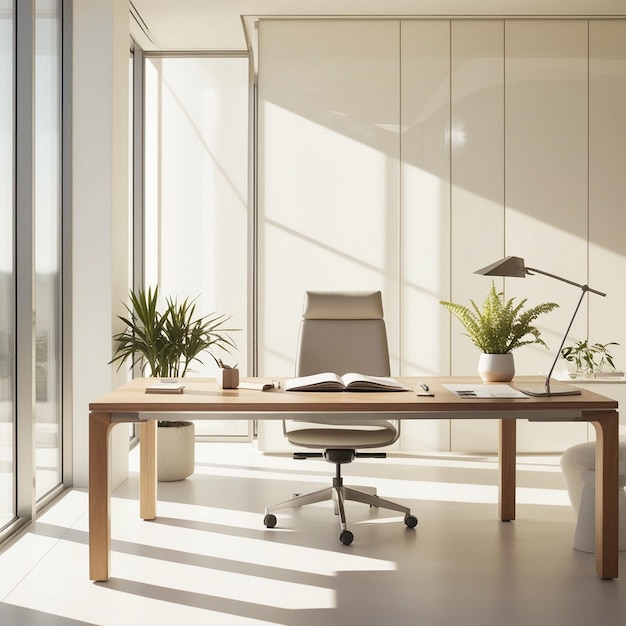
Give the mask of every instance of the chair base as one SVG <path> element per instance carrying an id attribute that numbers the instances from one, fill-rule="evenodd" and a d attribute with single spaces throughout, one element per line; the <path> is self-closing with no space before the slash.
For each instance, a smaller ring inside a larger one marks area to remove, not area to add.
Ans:
<path id="1" fill-rule="evenodd" d="M 344 501 L 355 501 L 375 507 L 398 511 L 404 514 L 404 522 L 410 528 L 414 528 L 418 522 L 417 518 L 412 515 L 409 508 L 386 499 L 382 498 L 375 494 L 368 493 L 352 487 L 344 486 L 340 471 L 341 466 L 337 465 L 337 474 L 333 480 L 333 486 L 314 492 L 297 496 L 283 502 L 265 508 L 264 524 L 269 528 L 275 527 L 277 521 L 274 512 L 286 508 L 296 508 L 307 505 L 332 500 L 335 506 L 335 514 L 339 516 L 340 528 L 340 541 L 346 545 L 352 543 L 353 535 L 347 528 Z"/>

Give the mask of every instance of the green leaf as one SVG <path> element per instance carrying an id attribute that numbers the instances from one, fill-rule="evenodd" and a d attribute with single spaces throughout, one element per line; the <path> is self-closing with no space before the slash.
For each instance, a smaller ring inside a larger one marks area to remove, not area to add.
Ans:
<path id="1" fill-rule="evenodd" d="M 572 345 L 564 347 L 561 351 L 561 356 L 569 362 L 574 363 L 577 373 L 591 378 L 595 377 L 597 373 L 608 367 L 615 369 L 613 358 L 610 353 L 609 346 L 615 346 L 620 344 L 613 342 L 609 342 L 605 344 L 597 343 L 590 345 L 587 340 L 581 340 Z"/>
<path id="2" fill-rule="evenodd" d="M 547 313 L 558 307 L 557 303 L 550 302 L 541 304 L 524 311 L 526 298 L 517 303 L 514 298 L 505 301 L 502 293 L 497 291 L 493 282 L 491 288 L 481 308 L 472 299 L 470 302 L 471 308 L 457 303 L 440 301 L 463 325 L 467 332 L 466 334 L 481 352 L 492 354 L 505 354 L 524 345 L 537 344 L 547 346 L 541 337 L 540 332 L 533 323 L 540 315 Z"/>
<path id="3" fill-rule="evenodd" d="M 192 300 L 186 299 L 180 304 L 168 296 L 165 301 L 165 310 L 161 313 L 158 309 L 158 287 L 146 291 L 140 288 L 136 293 L 130 292 L 130 305 L 123 304 L 130 316 L 117 316 L 125 324 L 125 330 L 112 336 L 117 345 L 111 363 L 118 362 L 118 370 L 128 359 L 132 365 L 141 364 L 142 374 L 149 368 L 151 375 L 159 377 L 177 377 L 185 375 L 191 363 L 195 361 L 202 363 L 200 354 L 207 352 L 217 361 L 213 351 L 217 349 L 229 352 L 237 346 L 229 334 L 235 330 L 222 327 L 230 318 L 224 315 L 215 314 L 199 317 L 195 316 L 197 298 Z"/>

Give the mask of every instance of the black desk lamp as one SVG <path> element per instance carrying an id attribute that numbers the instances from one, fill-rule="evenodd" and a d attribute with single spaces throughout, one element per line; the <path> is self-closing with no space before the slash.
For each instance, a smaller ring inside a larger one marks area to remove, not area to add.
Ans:
<path id="1" fill-rule="evenodd" d="M 527 275 L 542 274 L 580 288 L 582 292 L 579 300 L 552 365 L 547 375 L 544 387 L 520 390 L 528 395 L 535 396 L 547 396 L 578 395 L 582 392 L 574 387 L 562 386 L 558 389 L 551 389 L 550 379 L 560 354 L 586 292 L 592 292 L 605 298 L 606 294 L 588 287 L 538 269 L 525 266 L 524 258 L 512 256 L 508 256 L 498 261 L 478 270 L 474 273 L 490 276 L 519 277 L 523 278 Z"/>

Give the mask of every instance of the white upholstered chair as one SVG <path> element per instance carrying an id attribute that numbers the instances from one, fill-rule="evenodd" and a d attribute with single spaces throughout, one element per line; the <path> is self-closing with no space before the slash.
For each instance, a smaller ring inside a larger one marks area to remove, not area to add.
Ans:
<path id="1" fill-rule="evenodd" d="M 326 372 L 332 372 L 342 375 L 349 372 L 378 376 L 390 376 L 389 357 L 381 293 L 377 292 L 306 292 L 300 329 L 296 363 L 296 377 Z M 387 446 L 397 441 L 399 434 L 399 422 L 386 419 L 385 415 L 374 421 L 367 420 L 359 423 L 353 416 L 325 415 L 283 421 L 284 433 L 288 440 L 298 447 L 321 450 L 317 452 L 294 452 L 294 458 L 322 457 L 336 466 L 336 473 L 331 487 L 309 494 L 301 495 L 266 508 L 264 522 L 268 528 L 273 528 L 277 522 L 275 511 L 333 499 L 340 522 L 340 541 L 349 546 L 354 536 L 346 527 L 344 500 L 351 500 L 404 513 L 404 523 L 410 528 L 417 526 L 417 518 L 411 514 L 409 508 L 381 498 L 374 494 L 344 486 L 341 474 L 341 465 L 350 462 L 356 457 L 386 457 L 384 452 L 361 452 L 357 450 Z"/>

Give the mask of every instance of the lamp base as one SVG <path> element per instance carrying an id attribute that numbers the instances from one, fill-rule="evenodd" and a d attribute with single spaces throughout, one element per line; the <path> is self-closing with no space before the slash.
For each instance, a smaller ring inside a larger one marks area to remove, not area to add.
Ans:
<path id="1" fill-rule="evenodd" d="M 581 395 L 581 390 L 577 388 L 565 385 L 557 385 L 555 386 L 549 385 L 547 389 L 545 385 L 542 386 L 534 387 L 527 389 L 519 389 L 528 396 L 539 397 L 566 396 Z"/>

